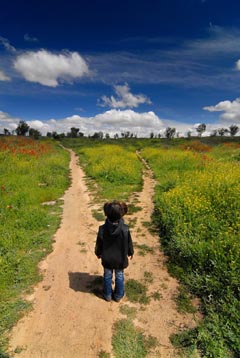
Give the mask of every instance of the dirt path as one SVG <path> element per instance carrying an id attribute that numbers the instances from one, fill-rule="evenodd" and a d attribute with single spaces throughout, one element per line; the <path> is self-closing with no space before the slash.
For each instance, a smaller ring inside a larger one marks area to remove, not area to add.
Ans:
<path id="1" fill-rule="evenodd" d="M 87 190 L 82 169 L 78 166 L 76 155 L 72 151 L 70 164 L 72 179 L 72 184 L 64 196 L 64 206 L 62 223 L 56 234 L 53 252 L 41 263 L 40 267 L 44 274 L 43 280 L 35 289 L 33 294 L 29 299 L 33 301 L 33 310 L 16 325 L 12 332 L 10 342 L 11 357 L 18 358 L 97 358 L 101 350 L 112 354 L 111 342 L 113 322 L 125 317 L 119 312 L 121 305 L 140 307 L 138 303 L 134 304 L 128 301 L 126 297 L 119 303 L 112 302 L 108 303 L 101 299 L 95 285 L 102 272 L 101 262 L 95 258 L 94 251 L 95 240 L 99 223 L 92 217 L 91 208 L 91 199 Z M 135 248 L 136 253 L 128 268 L 125 272 L 126 279 L 131 278 L 138 280 L 144 280 L 144 272 L 150 273 L 152 282 L 148 284 L 148 294 L 159 292 L 161 296 L 160 300 L 151 299 L 151 304 L 144 306 L 146 310 L 138 310 L 137 316 L 134 322 L 135 326 L 143 329 L 146 334 L 150 334 L 157 338 L 159 344 L 155 351 L 150 357 L 158 357 L 169 358 L 175 356 L 174 351 L 169 341 L 169 335 L 180 328 L 193 326 L 194 322 L 191 316 L 181 315 L 177 312 L 173 296 L 177 291 L 177 281 L 170 277 L 164 266 L 164 257 L 159 251 L 158 236 L 150 234 L 146 226 L 146 222 L 150 222 L 150 215 L 153 209 L 152 199 L 154 183 L 150 171 L 146 168 L 144 174 L 144 184 L 143 191 L 133 196 L 142 210 L 126 218 L 126 222 L 134 219 L 137 223 L 131 231 L 134 242 L 138 245 L 145 244 L 154 249 L 154 253 L 139 254 L 139 249 Z"/>

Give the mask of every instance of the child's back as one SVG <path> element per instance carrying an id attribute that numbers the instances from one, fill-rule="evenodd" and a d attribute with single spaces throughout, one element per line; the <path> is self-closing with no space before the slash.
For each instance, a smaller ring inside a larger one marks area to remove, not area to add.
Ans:
<path id="1" fill-rule="evenodd" d="M 104 211 L 107 216 L 105 223 L 99 227 L 95 249 L 95 253 L 99 259 L 101 258 L 104 269 L 104 298 L 108 301 L 110 301 L 112 296 L 112 279 L 113 269 L 115 272 L 115 284 L 114 297 L 117 302 L 124 296 L 124 274 L 123 270 L 128 266 L 128 256 L 132 257 L 134 252 L 133 247 L 132 240 L 129 228 L 123 221 L 122 217 L 127 211 L 127 207 L 124 202 L 124 207 L 120 202 L 114 201 L 111 203 L 106 203 L 104 206 Z"/>

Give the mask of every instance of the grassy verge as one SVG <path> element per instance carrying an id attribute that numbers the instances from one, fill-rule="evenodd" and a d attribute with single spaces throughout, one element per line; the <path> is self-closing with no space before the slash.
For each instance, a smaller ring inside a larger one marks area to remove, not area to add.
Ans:
<path id="1" fill-rule="evenodd" d="M 39 278 L 37 263 L 51 250 L 52 244 L 51 238 L 60 223 L 61 201 L 57 199 L 62 196 L 69 183 L 69 172 L 68 167 L 69 157 L 68 153 L 60 148 L 57 143 L 53 143 L 46 141 L 34 141 L 28 138 L 11 137 L 9 138 L 0 138 L 0 215 L 1 219 L 0 230 L 0 345 L 0 354 L 4 354 L 6 339 L 5 331 L 9 330 L 29 305 L 21 298 Z"/>
<path id="2" fill-rule="evenodd" d="M 135 152 L 135 147 L 129 144 L 124 146 L 121 142 L 110 143 L 101 141 L 71 140 L 69 142 L 65 140 L 63 145 L 71 146 L 76 152 L 80 158 L 81 164 L 83 165 L 88 178 L 93 179 L 97 185 L 96 196 L 96 201 L 109 200 L 115 199 L 118 200 L 127 200 L 134 191 L 140 191 L 142 186 L 142 165 Z M 140 210 L 140 208 L 134 208 L 132 204 L 129 211 Z"/>
<path id="3" fill-rule="evenodd" d="M 206 144 L 194 142 L 187 145 L 182 143 L 181 147 L 168 148 L 164 150 L 160 148 L 145 148 L 142 154 L 148 161 L 152 168 L 158 181 L 155 198 L 156 208 L 154 219 L 160 230 L 161 241 L 166 252 L 170 257 L 171 261 L 169 267 L 171 272 L 179 277 L 192 293 L 200 297 L 202 302 L 202 309 L 205 317 L 202 323 L 192 335 L 188 333 L 192 340 L 184 340 L 198 347 L 203 357 L 215 358 L 236 357 L 240 355 L 240 336 L 239 323 L 240 282 L 239 277 L 240 263 L 239 259 L 240 247 L 239 238 L 240 216 L 240 188 L 239 145 L 233 143 L 229 145 L 225 144 L 213 148 Z"/>

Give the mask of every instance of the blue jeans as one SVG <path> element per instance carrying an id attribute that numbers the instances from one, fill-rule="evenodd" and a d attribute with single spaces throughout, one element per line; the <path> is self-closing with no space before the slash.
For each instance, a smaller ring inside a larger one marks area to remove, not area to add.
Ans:
<path id="1" fill-rule="evenodd" d="M 124 272 L 123 270 L 115 269 L 115 270 L 104 268 L 104 285 L 103 289 L 104 297 L 105 299 L 110 300 L 112 297 L 112 293 L 116 300 L 120 300 L 124 295 Z M 115 271 L 115 288 L 113 293 L 112 291 L 112 283 L 113 271 Z"/>

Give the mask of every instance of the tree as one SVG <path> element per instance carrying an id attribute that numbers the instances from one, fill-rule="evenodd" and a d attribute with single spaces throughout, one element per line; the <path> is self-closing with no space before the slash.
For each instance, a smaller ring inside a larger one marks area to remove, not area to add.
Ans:
<path id="1" fill-rule="evenodd" d="M 212 137 L 216 137 L 218 132 L 216 129 L 212 131 L 210 135 Z"/>
<path id="2" fill-rule="evenodd" d="M 101 132 L 95 132 L 92 136 L 92 138 L 97 139 L 103 139 L 103 132 L 99 131 Z"/>
<path id="3" fill-rule="evenodd" d="M 203 124 L 199 124 L 197 128 L 196 127 L 196 131 L 198 132 L 199 137 L 201 137 L 203 133 L 206 129 L 206 124 L 202 123 Z"/>
<path id="4" fill-rule="evenodd" d="M 16 129 L 17 136 L 18 135 L 25 136 L 27 132 L 28 132 L 30 127 L 29 126 L 25 121 L 19 121 L 19 123 Z"/>
<path id="5" fill-rule="evenodd" d="M 11 134 L 9 130 L 5 128 L 4 129 L 4 135 L 10 135 Z"/>
<path id="6" fill-rule="evenodd" d="M 153 139 L 154 137 L 154 132 L 151 132 L 150 135 L 150 139 Z"/>
<path id="7" fill-rule="evenodd" d="M 39 139 L 41 136 L 40 130 L 39 132 L 38 130 L 31 128 L 29 128 L 29 136 L 35 139 Z"/>
<path id="8" fill-rule="evenodd" d="M 224 128 L 219 128 L 218 130 L 218 134 L 221 136 L 223 136 L 228 133 L 228 129 Z"/>
<path id="9" fill-rule="evenodd" d="M 77 138 L 79 130 L 79 128 L 73 127 L 71 129 L 71 136 L 70 134 L 71 138 Z"/>
<path id="10" fill-rule="evenodd" d="M 55 139 L 59 139 L 60 138 L 58 133 L 55 131 L 52 132 L 52 137 Z"/>
<path id="11" fill-rule="evenodd" d="M 229 131 L 231 136 L 235 136 L 238 132 L 239 131 L 239 127 L 236 125 L 232 125 L 229 127 Z"/>
<path id="12" fill-rule="evenodd" d="M 167 127 L 165 131 L 165 135 L 167 139 L 171 139 L 175 136 L 176 130 L 176 128 Z"/>

